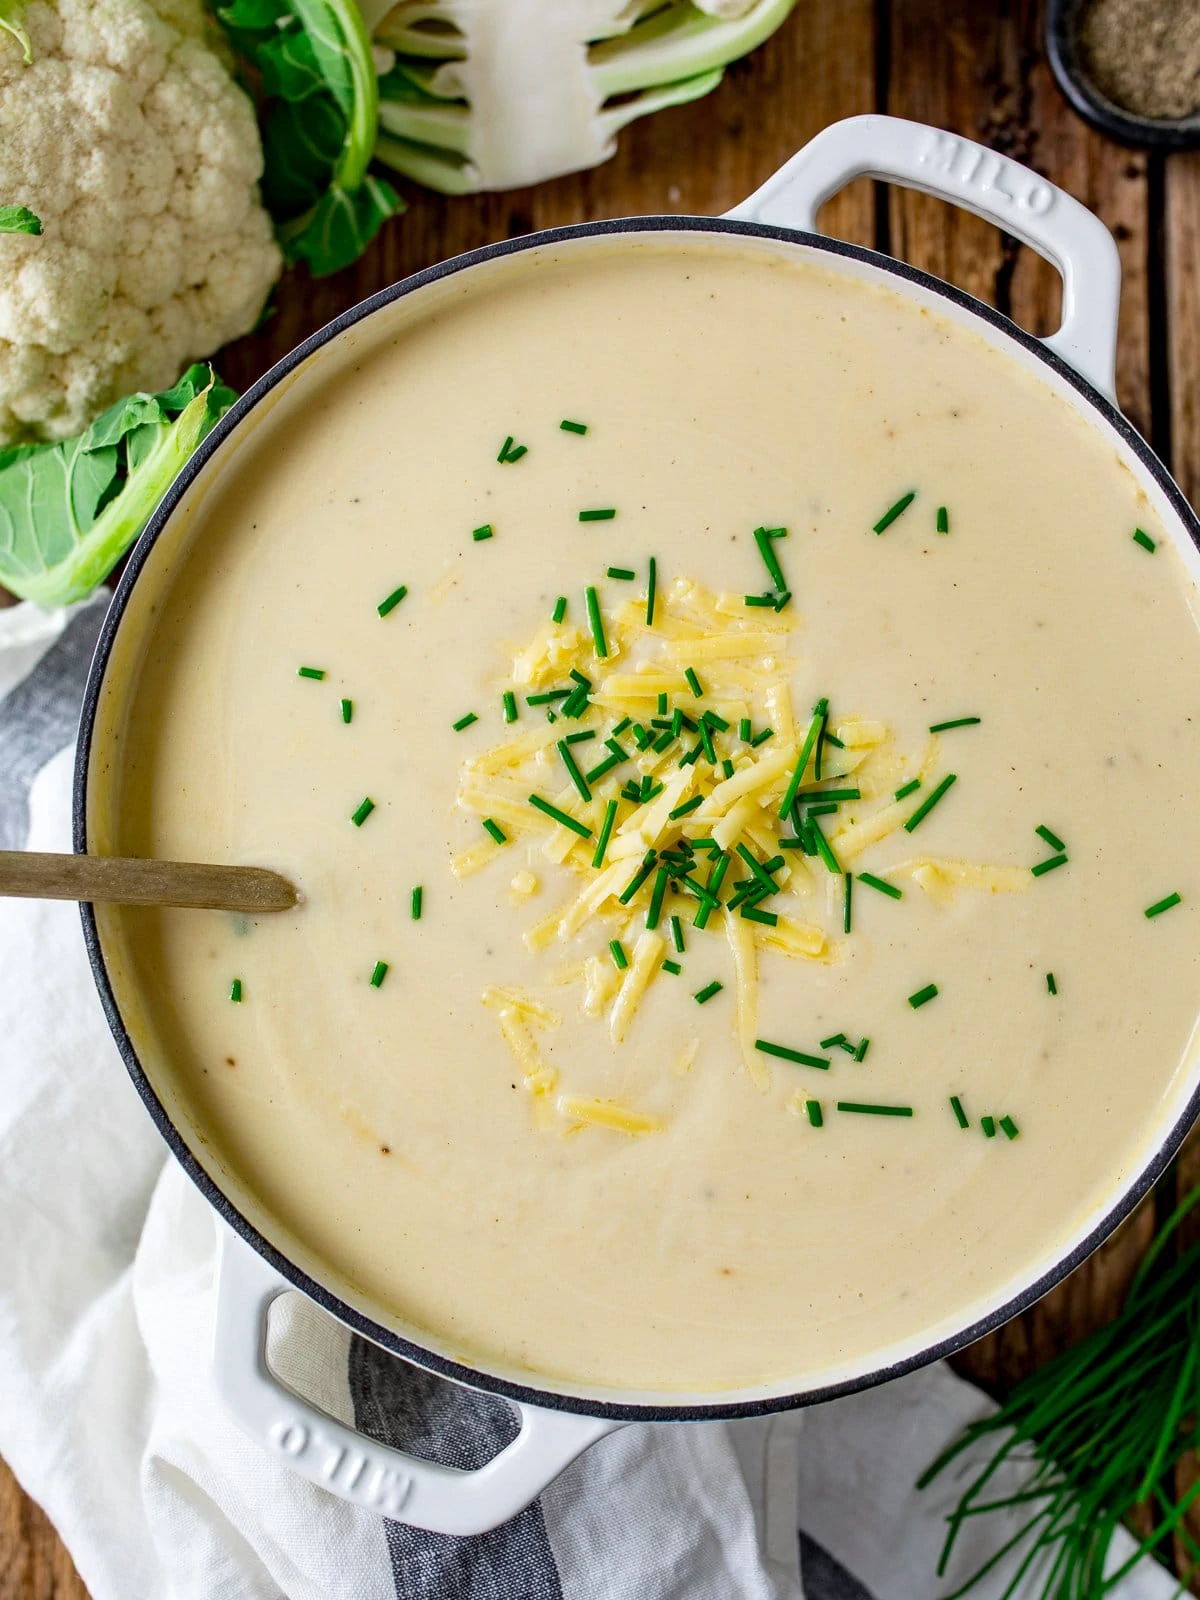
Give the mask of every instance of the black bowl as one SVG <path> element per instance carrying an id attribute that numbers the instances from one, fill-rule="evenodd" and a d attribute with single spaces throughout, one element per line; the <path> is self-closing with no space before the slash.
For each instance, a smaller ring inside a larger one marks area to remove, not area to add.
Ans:
<path id="1" fill-rule="evenodd" d="M 1045 26 L 1047 56 L 1060 88 L 1073 107 L 1089 124 L 1118 142 L 1132 146 L 1172 149 L 1200 148 L 1200 108 L 1186 117 L 1177 119 L 1160 119 L 1144 117 L 1117 105 L 1104 96 L 1087 74 L 1077 49 L 1077 19 L 1084 0 L 1048 0 Z"/>

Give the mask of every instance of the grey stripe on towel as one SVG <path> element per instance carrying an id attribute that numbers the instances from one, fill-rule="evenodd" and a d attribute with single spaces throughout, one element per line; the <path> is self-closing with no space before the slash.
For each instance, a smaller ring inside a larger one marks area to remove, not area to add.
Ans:
<path id="1" fill-rule="evenodd" d="M 19 849 L 25 845 L 30 827 L 28 795 L 37 773 L 53 756 L 70 744 L 76 732 L 85 681 L 107 605 L 107 594 L 77 612 L 59 638 L 40 659 L 34 668 L 0 703 L 0 849 Z"/>
<path id="2" fill-rule="evenodd" d="M 869 1590 L 829 1552 L 801 1528 L 799 1534 L 801 1557 L 801 1569 L 805 1600 L 874 1600 Z"/>
<path id="3" fill-rule="evenodd" d="M 481 1468 L 516 1436 L 517 1422 L 513 1409 L 501 1400 L 465 1390 L 407 1364 L 357 1336 L 352 1339 L 349 1360 L 349 1382 L 357 1426 L 367 1435 L 421 1457 L 466 1470 Z M 549 1543 L 540 1504 L 535 1503 L 505 1525 L 479 1537 L 461 1538 L 428 1532 L 387 1520 L 385 1529 L 398 1600 L 563 1600 L 558 1571 Z"/>

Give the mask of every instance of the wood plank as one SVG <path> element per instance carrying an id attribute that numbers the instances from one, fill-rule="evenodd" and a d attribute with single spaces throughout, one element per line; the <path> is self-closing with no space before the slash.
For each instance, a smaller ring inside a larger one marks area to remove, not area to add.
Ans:
<path id="1" fill-rule="evenodd" d="M 1134 422 L 1145 428 L 1150 414 L 1149 332 L 1146 254 L 1149 218 L 1145 159 L 1103 141 L 1072 114 L 1059 94 L 1040 52 L 1042 20 L 1039 4 L 1018 0 L 1010 7 L 982 7 L 964 0 L 890 0 L 890 69 L 887 111 L 949 128 L 1031 164 L 1094 208 L 1118 235 L 1125 271 L 1118 380 L 1121 396 Z M 1056 272 L 1031 251 L 983 221 L 926 196 L 891 190 L 888 212 L 893 252 L 1003 309 L 1031 331 L 1049 333 L 1057 323 L 1060 298 Z M 959 1370 L 997 1393 L 1113 1315 L 1153 1229 L 1153 1207 L 1144 1207 L 1103 1249 L 1039 1305 L 962 1354 L 955 1362 Z"/>
<path id="2" fill-rule="evenodd" d="M 1166 331 L 1168 336 L 1168 372 L 1171 401 L 1171 464 L 1174 475 L 1193 507 L 1200 503 L 1200 280 L 1195 269 L 1200 258 L 1200 151 L 1175 154 L 1166 161 L 1164 234 Z M 1200 1163 L 1189 1172 L 1193 1181 L 1200 1181 Z"/>
<path id="3" fill-rule="evenodd" d="M 48 1518 L 22 1490 L 5 1464 L 0 1460 L 0 1600 L 88 1600 L 88 1593 Z"/>
<path id="4" fill-rule="evenodd" d="M 1193 507 L 1200 501 L 1200 288 L 1195 267 L 1200 255 L 1200 155 L 1199 151 L 1172 155 L 1165 163 L 1164 186 L 1163 255 L 1165 271 L 1164 308 L 1167 339 L 1170 406 L 1170 465 L 1177 481 Z M 1200 1185 L 1200 1138 L 1193 1133 L 1179 1159 L 1176 1179 L 1180 1196 Z M 1176 1476 L 1176 1493 L 1186 1494 L 1200 1476 L 1200 1464 L 1194 1455 L 1183 1462 Z M 1192 1539 L 1200 1540 L 1200 1506 L 1193 1505 L 1186 1524 Z M 1175 1552 L 1180 1570 L 1186 1570 L 1188 1558 L 1178 1544 Z M 1187 1236 L 1194 1239 L 1200 1220 L 1196 1218 Z"/>

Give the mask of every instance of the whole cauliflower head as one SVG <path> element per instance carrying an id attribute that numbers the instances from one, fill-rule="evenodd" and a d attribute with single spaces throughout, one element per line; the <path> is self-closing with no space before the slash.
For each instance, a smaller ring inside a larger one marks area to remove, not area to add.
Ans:
<path id="1" fill-rule="evenodd" d="M 127 392 L 168 388 L 185 366 L 253 327 L 283 261 L 258 191 L 263 159 L 253 106 L 210 45 L 202 0 L 35 0 L 24 14 L 33 60 L 27 65 L 17 38 L 0 31 L 0 204 L 24 204 L 42 220 L 42 236 L 0 235 L 0 443 L 70 437 Z"/>

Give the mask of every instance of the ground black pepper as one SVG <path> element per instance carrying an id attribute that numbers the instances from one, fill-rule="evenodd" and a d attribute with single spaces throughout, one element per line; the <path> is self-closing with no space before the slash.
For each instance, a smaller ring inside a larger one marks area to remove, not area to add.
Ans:
<path id="1" fill-rule="evenodd" d="M 1200 109 L 1200 0 L 1086 0 L 1080 10 L 1077 39 L 1081 65 L 1103 95 L 1118 106 L 1137 115 L 1160 120 L 1181 119 Z"/>

